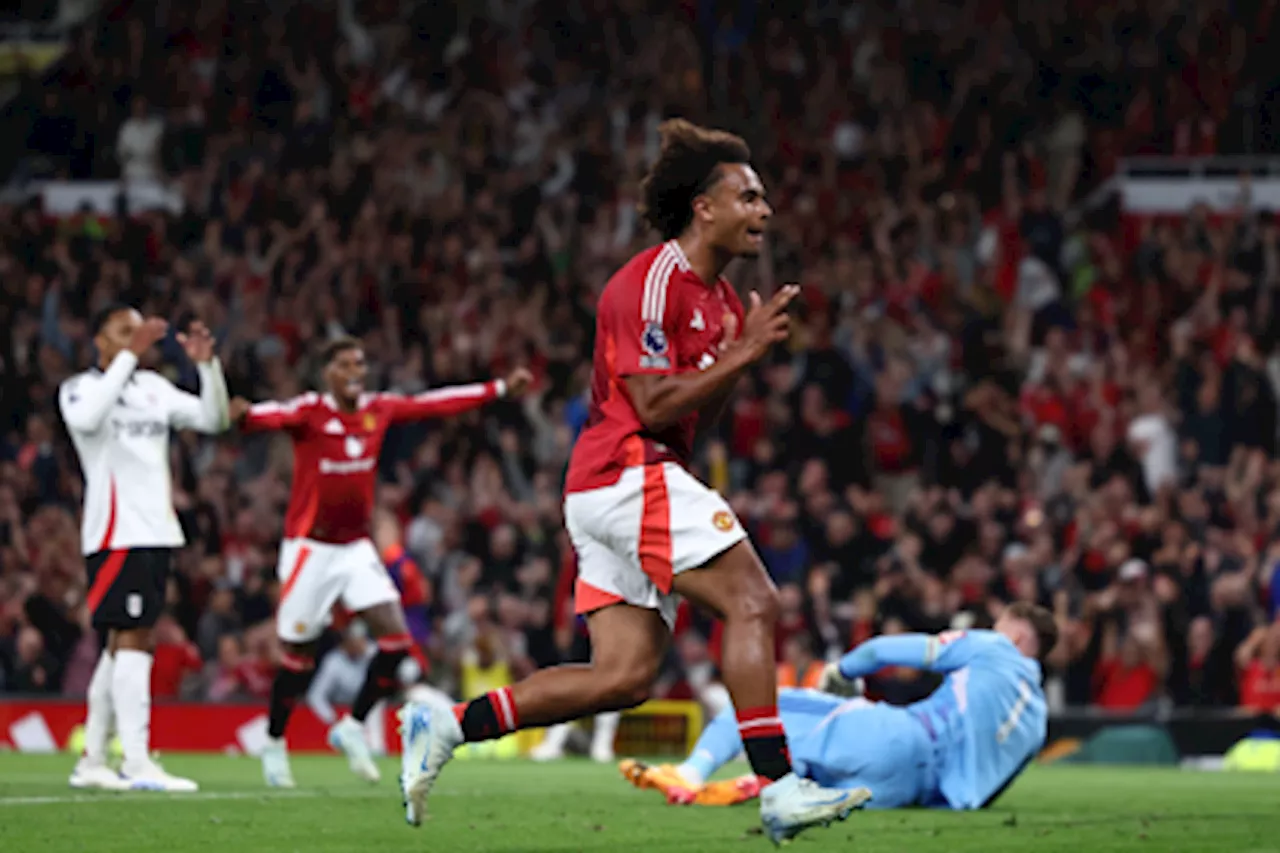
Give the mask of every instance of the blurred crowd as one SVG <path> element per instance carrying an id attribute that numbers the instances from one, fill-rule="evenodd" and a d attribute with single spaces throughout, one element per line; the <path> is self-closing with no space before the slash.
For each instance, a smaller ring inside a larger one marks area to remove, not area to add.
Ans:
<path id="1" fill-rule="evenodd" d="M 458 695 L 569 656 L 583 642 L 566 595 L 574 567 L 559 515 L 562 471 L 585 414 L 594 300 L 612 271 L 649 241 L 634 212 L 638 181 L 656 149 L 658 122 L 673 114 L 734 129 L 748 138 L 776 209 L 768 253 L 730 271 L 740 289 L 803 285 L 792 342 L 743 382 L 725 421 L 700 443 L 696 472 L 730 497 L 782 592 L 779 662 L 788 683 L 808 683 L 819 660 L 877 633 L 988 625 L 1004 601 L 1035 600 L 1055 609 L 1065 630 L 1050 669 L 1054 702 L 1130 710 L 1160 703 L 1280 708 L 1279 464 L 1276 460 L 1280 241 L 1270 210 L 1135 221 L 1079 203 L 1129 154 L 1280 153 L 1275 71 L 1261 46 L 1280 42 L 1278 3 L 1122 1 L 1085 4 L 925 0 L 880 4 L 608 0 L 350 3 L 214 1 L 196 4 L 108 3 L 49 76 L 29 79 L 7 113 L 0 163 L 14 164 L 10 186 L 38 178 L 110 179 L 171 189 L 182 207 L 47 217 L 37 199 L 0 210 L 0 691 L 82 694 L 98 647 L 87 622 L 76 522 L 82 483 L 55 406 L 57 383 L 93 359 L 85 318 L 112 296 L 182 325 L 196 316 L 215 329 L 233 392 L 255 400 L 287 398 L 313 386 L 322 341 L 347 332 L 364 338 L 375 384 L 402 392 L 496 376 L 520 363 L 535 370 L 536 394 L 464 418 L 397 429 L 381 459 L 376 537 L 388 560 L 413 563 L 415 626 L 433 680 Z M 287 443 L 180 435 L 173 445 L 176 505 L 188 537 L 158 632 L 157 697 L 265 698 L 274 664 L 275 555 L 292 465 Z M 671 696 L 698 692 L 718 655 L 716 627 L 685 612 L 662 687 Z M 930 686 L 917 672 L 884 672 L 872 686 L 880 696 L 908 700 Z M 173 340 L 154 359 L 179 384 L 195 380 Z"/>

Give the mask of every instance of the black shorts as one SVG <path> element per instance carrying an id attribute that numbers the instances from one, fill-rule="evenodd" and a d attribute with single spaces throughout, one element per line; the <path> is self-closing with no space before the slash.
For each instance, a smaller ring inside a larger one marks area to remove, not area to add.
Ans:
<path id="1" fill-rule="evenodd" d="M 89 586 L 87 601 L 95 630 L 114 629 L 149 628 L 155 624 L 164 607 L 168 580 L 171 571 L 173 552 L 170 548 L 136 548 L 96 552 L 86 558 Z"/>

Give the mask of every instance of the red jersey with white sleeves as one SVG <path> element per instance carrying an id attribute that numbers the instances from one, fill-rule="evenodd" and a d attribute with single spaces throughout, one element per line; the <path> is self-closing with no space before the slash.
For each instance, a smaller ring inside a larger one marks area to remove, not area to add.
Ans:
<path id="1" fill-rule="evenodd" d="M 744 319 L 743 305 L 730 284 L 722 278 L 709 285 L 693 271 L 677 241 L 668 241 L 638 254 L 609 280 L 599 300 L 588 420 L 573 450 L 566 478 L 565 493 L 584 491 L 615 484 L 625 468 L 661 461 L 672 461 L 688 466 L 699 417 L 696 412 L 658 433 L 649 433 L 639 421 L 624 381 L 627 376 L 647 373 L 665 375 L 705 369 L 716 363 L 725 335 L 725 318 L 733 314 L 740 330 Z"/>
<path id="2" fill-rule="evenodd" d="M 294 449 L 294 474 L 285 526 L 285 538 L 306 538 L 325 543 L 343 544 L 367 537 L 372 512 L 377 462 L 387 429 L 394 424 L 460 414 L 500 397 L 499 381 L 446 387 L 411 396 L 386 393 L 362 395 L 355 412 L 342 412 L 332 396 L 307 393 L 286 402 L 264 402 L 251 406 L 241 425 L 245 433 L 279 430 L 290 434 Z"/>

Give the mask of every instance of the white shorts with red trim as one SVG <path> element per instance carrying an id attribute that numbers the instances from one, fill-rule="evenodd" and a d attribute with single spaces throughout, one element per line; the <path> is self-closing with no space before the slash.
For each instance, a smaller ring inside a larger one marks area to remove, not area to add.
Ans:
<path id="1" fill-rule="evenodd" d="M 678 465 L 668 462 L 628 468 L 614 485 L 566 495 L 564 506 L 566 526 L 578 556 L 578 578 L 575 591 L 575 609 L 581 615 L 613 604 L 624 603 L 659 611 L 669 626 L 674 626 L 677 603 L 671 589 L 674 575 L 702 566 L 747 537 L 745 532 L 725 500 Z"/>
<path id="2" fill-rule="evenodd" d="M 278 637 L 287 642 L 306 642 L 319 636 L 330 622 L 333 605 L 340 599 L 347 610 L 357 613 L 380 604 L 400 601 L 400 595 L 371 541 L 364 539 L 344 544 L 325 543 L 303 538 L 290 538 L 281 543 L 278 571 L 281 590 L 276 616 Z"/>

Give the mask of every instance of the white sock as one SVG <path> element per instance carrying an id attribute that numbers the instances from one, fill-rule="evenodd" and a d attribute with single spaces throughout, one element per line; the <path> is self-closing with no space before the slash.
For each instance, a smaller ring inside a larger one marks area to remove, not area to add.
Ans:
<path id="1" fill-rule="evenodd" d="M 86 698 L 87 712 L 85 726 L 85 736 L 84 757 L 94 764 L 105 764 L 108 756 L 108 748 L 113 718 L 112 684 L 114 659 L 110 651 L 102 650 L 89 684 Z"/>
<path id="2" fill-rule="evenodd" d="M 563 751 L 565 745 L 571 732 L 572 728 L 570 723 L 558 723 L 545 730 L 544 737 L 538 748 L 540 749 L 553 750 L 558 752 Z"/>
<path id="3" fill-rule="evenodd" d="M 123 649 L 116 651 L 112 684 L 113 699 L 126 766 L 134 766 L 149 762 L 149 735 L 150 723 L 152 655 L 138 650 Z"/>
<path id="4" fill-rule="evenodd" d="M 620 718 L 620 712 L 606 712 L 597 714 L 594 718 L 594 728 L 592 740 L 592 750 L 606 750 L 612 752 L 614 741 Z"/>

